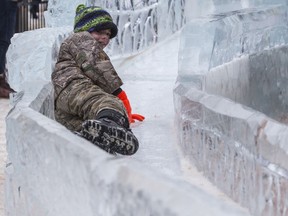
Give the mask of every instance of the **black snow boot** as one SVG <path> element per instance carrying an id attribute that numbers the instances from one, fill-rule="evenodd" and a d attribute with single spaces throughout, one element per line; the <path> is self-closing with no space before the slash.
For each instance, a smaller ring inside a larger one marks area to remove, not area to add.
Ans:
<path id="1" fill-rule="evenodd" d="M 109 153 L 114 154 L 130 155 L 134 154 L 138 150 L 139 144 L 137 139 L 129 127 L 129 123 L 127 118 L 121 114 L 113 110 L 105 109 L 98 114 L 95 120 L 87 120 L 82 124 L 82 128 L 79 134 L 83 137 Z"/>

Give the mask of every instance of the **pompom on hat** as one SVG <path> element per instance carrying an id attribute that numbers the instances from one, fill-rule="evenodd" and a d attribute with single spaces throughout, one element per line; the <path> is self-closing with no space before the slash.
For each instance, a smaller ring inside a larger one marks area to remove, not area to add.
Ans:
<path id="1" fill-rule="evenodd" d="M 111 29 L 111 34 L 110 38 L 116 37 L 118 30 L 117 26 L 113 23 L 113 22 L 112 18 L 109 13 L 100 7 L 96 6 L 86 7 L 85 5 L 81 4 L 77 6 L 76 10 L 76 14 L 74 22 L 74 33 L 79 32 L 86 31 L 90 32 L 95 31 L 99 31 L 107 29 Z"/>

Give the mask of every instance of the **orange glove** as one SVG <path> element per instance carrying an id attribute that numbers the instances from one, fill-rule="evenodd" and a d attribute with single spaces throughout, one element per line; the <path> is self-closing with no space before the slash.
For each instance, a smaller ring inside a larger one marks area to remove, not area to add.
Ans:
<path id="1" fill-rule="evenodd" d="M 126 94 L 125 91 L 122 90 L 117 96 L 123 103 L 126 109 L 128 115 L 129 121 L 130 123 L 134 123 L 136 121 L 134 120 L 142 121 L 146 118 L 145 117 L 139 114 L 134 114 L 130 113 L 132 112 L 132 107 L 131 109 L 130 103 Z"/>

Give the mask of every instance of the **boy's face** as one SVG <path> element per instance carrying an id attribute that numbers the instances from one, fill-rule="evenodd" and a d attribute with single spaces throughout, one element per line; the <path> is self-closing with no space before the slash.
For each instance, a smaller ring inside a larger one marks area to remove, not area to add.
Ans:
<path id="1" fill-rule="evenodd" d="M 110 28 L 105 30 L 101 30 L 97 32 L 95 31 L 91 32 L 92 37 L 100 43 L 103 49 L 107 46 L 110 40 L 111 32 Z"/>

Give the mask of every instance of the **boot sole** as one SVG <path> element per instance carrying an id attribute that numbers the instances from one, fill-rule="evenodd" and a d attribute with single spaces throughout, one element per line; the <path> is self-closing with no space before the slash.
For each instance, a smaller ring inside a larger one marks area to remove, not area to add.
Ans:
<path id="1" fill-rule="evenodd" d="M 83 137 L 109 153 L 114 154 L 116 153 L 124 155 L 130 155 L 135 154 L 139 147 L 139 144 L 137 139 L 131 131 L 125 129 L 111 124 L 109 120 L 105 122 L 97 120 L 88 120 L 83 123 L 81 133 L 82 137 Z"/>

